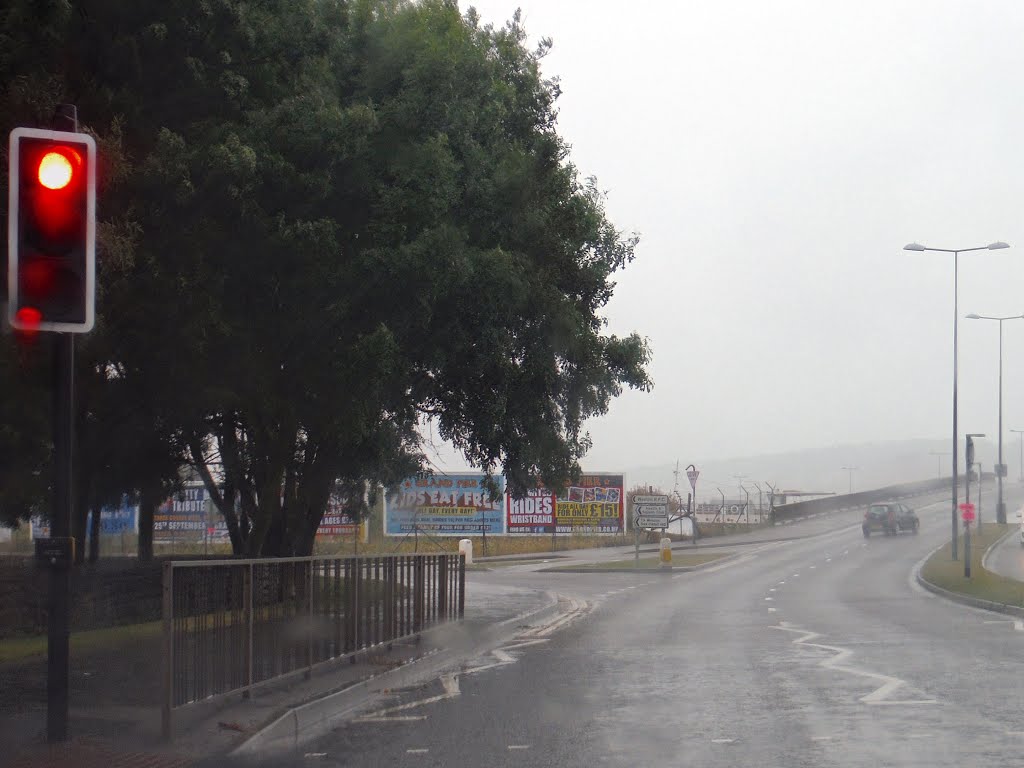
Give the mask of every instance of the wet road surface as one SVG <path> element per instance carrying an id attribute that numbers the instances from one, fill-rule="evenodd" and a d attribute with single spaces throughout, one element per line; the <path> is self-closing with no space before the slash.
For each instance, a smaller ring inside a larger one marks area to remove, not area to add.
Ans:
<path id="1" fill-rule="evenodd" d="M 471 582 L 550 588 L 575 598 L 574 611 L 559 628 L 521 626 L 518 637 L 421 687 L 391 692 L 371 703 L 361 714 L 293 756 L 268 760 L 269 765 L 506 766 L 869 766 L 1024 765 L 1024 707 L 1019 706 L 1024 679 L 1024 632 L 997 615 L 953 605 L 922 590 L 911 579 L 913 567 L 948 538 L 950 500 L 937 497 L 913 502 L 922 520 L 921 534 L 863 539 L 858 521 L 819 537 L 743 547 L 739 558 L 704 571 L 669 575 L 535 573 L 519 567 L 472 575 Z"/>

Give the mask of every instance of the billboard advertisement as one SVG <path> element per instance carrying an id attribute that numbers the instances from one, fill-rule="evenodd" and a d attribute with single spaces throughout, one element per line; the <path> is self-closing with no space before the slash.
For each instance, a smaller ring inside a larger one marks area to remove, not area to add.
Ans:
<path id="1" fill-rule="evenodd" d="M 543 488 L 532 490 L 522 499 L 506 498 L 507 533 L 512 534 L 551 534 L 553 527 L 556 534 L 600 533 L 621 533 L 624 529 L 624 475 L 612 473 L 584 473 L 574 484 L 566 488 L 562 495 L 556 496 L 554 492 Z"/>
<path id="2" fill-rule="evenodd" d="M 100 516 L 100 535 L 118 535 L 124 533 L 129 533 L 133 534 L 137 532 L 138 516 L 138 505 L 128 503 L 125 498 L 120 505 L 103 507 Z M 92 522 L 92 512 L 88 516 L 87 530 L 91 530 Z"/>
<path id="3" fill-rule="evenodd" d="M 506 500 L 507 522 L 507 530 L 509 534 L 530 534 L 551 533 L 555 522 L 555 514 L 556 498 L 553 492 L 544 488 L 532 489 L 522 499 L 515 499 L 508 495 Z"/>
<path id="4" fill-rule="evenodd" d="M 213 530 L 208 533 L 205 504 L 208 497 L 205 487 L 201 481 L 187 483 L 181 492 L 168 499 L 154 511 L 154 543 L 169 543 L 196 542 L 228 537 L 226 524 L 220 514 L 214 514 L 209 526 Z"/>
<path id="5" fill-rule="evenodd" d="M 123 533 L 135 534 L 138 529 L 138 505 L 129 503 L 125 498 L 120 505 L 103 507 L 100 517 L 100 535 L 119 535 Z M 31 529 L 33 538 L 48 538 L 51 533 L 49 521 L 41 516 L 31 518 Z M 92 521 L 91 511 L 87 516 L 87 523 L 86 532 L 91 531 Z"/>
<path id="6" fill-rule="evenodd" d="M 577 483 L 567 489 L 563 497 L 555 499 L 556 533 L 619 533 L 624 531 L 624 478 L 623 474 L 588 473 L 581 475 Z"/>
<path id="7" fill-rule="evenodd" d="M 505 503 L 501 495 L 504 490 L 504 477 L 493 477 L 500 494 L 493 500 L 483 484 L 485 476 L 479 472 L 406 478 L 396 491 L 388 494 L 385 504 L 385 535 L 402 536 L 418 532 L 439 536 L 493 535 L 504 534 Z"/>
<path id="8" fill-rule="evenodd" d="M 365 522 L 360 523 L 344 510 L 344 501 L 332 495 L 316 533 L 316 538 L 332 538 L 339 537 L 351 539 L 358 535 L 363 542 L 368 541 L 368 527 Z"/>

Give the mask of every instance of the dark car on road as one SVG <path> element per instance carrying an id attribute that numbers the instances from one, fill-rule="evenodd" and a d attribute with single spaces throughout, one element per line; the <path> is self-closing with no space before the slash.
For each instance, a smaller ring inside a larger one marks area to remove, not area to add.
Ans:
<path id="1" fill-rule="evenodd" d="M 864 537 L 868 538 L 873 531 L 895 536 L 902 531 L 909 531 L 916 534 L 919 529 L 919 519 L 915 512 L 904 504 L 896 503 L 887 503 L 883 504 L 873 504 L 866 510 L 862 527 Z"/>

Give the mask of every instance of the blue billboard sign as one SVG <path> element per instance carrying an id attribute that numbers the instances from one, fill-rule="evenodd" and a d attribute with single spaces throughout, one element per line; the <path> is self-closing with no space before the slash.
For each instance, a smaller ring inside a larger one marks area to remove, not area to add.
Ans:
<path id="1" fill-rule="evenodd" d="M 391 536 L 402 536 L 418 532 L 439 536 L 459 536 L 489 534 L 504 534 L 505 507 L 503 499 L 504 477 L 493 477 L 499 492 L 493 499 L 484 485 L 485 475 L 466 473 L 446 475 L 442 474 L 408 478 L 394 491 L 387 495 L 385 506 L 385 534 Z"/>
<path id="2" fill-rule="evenodd" d="M 123 499 L 120 505 L 103 507 L 100 516 L 100 534 L 105 535 L 115 535 L 123 533 L 136 533 L 138 523 L 138 506 L 134 504 L 129 504 L 127 499 Z M 91 530 L 92 522 L 92 512 L 88 516 L 87 531 Z"/>

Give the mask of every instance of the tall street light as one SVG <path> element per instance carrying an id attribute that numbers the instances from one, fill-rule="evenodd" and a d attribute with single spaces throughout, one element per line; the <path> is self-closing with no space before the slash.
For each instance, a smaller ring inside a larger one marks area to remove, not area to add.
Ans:
<path id="1" fill-rule="evenodd" d="M 1024 315 L 1002 316 L 984 316 L 972 313 L 967 315 L 967 319 L 995 320 L 999 325 L 999 371 L 998 394 L 998 465 L 997 469 L 998 495 L 996 511 L 997 523 L 1006 524 L 1006 514 L 1003 490 L 1003 478 L 1006 473 L 1006 468 L 1003 462 L 1003 413 L 1002 382 L 1003 360 L 1002 352 L 1003 346 L 1003 324 L 1005 320 L 1024 319 Z"/>
<path id="2" fill-rule="evenodd" d="M 848 493 L 851 494 L 853 493 L 853 472 L 860 469 L 859 467 L 851 466 L 845 466 L 840 469 L 849 472 L 849 488 Z"/>
<path id="3" fill-rule="evenodd" d="M 904 246 L 904 250 L 921 252 L 928 251 L 954 254 L 953 363 L 952 453 L 952 495 L 951 518 L 952 534 L 951 551 L 953 560 L 958 560 L 958 471 L 957 460 L 958 452 L 957 395 L 958 349 L 957 345 L 958 323 L 958 258 L 960 253 L 965 252 L 985 250 L 995 250 L 1009 248 L 1008 244 L 998 241 L 985 246 L 961 249 L 944 249 L 927 247 L 916 242 Z"/>
<path id="4" fill-rule="evenodd" d="M 1019 452 L 1020 458 L 1020 474 L 1019 481 L 1024 483 L 1024 430 L 1011 429 L 1010 431 L 1019 435 L 1020 439 L 1020 448 Z"/>
<path id="5" fill-rule="evenodd" d="M 942 474 L 941 470 L 942 462 L 942 457 L 952 455 L 948 452 L 937 452 L 931 451 L 929 455 L 938 457 L 938 476 L 940 479 Z M 1024 473 L 1021 474 L 1024 476 Z"/>

